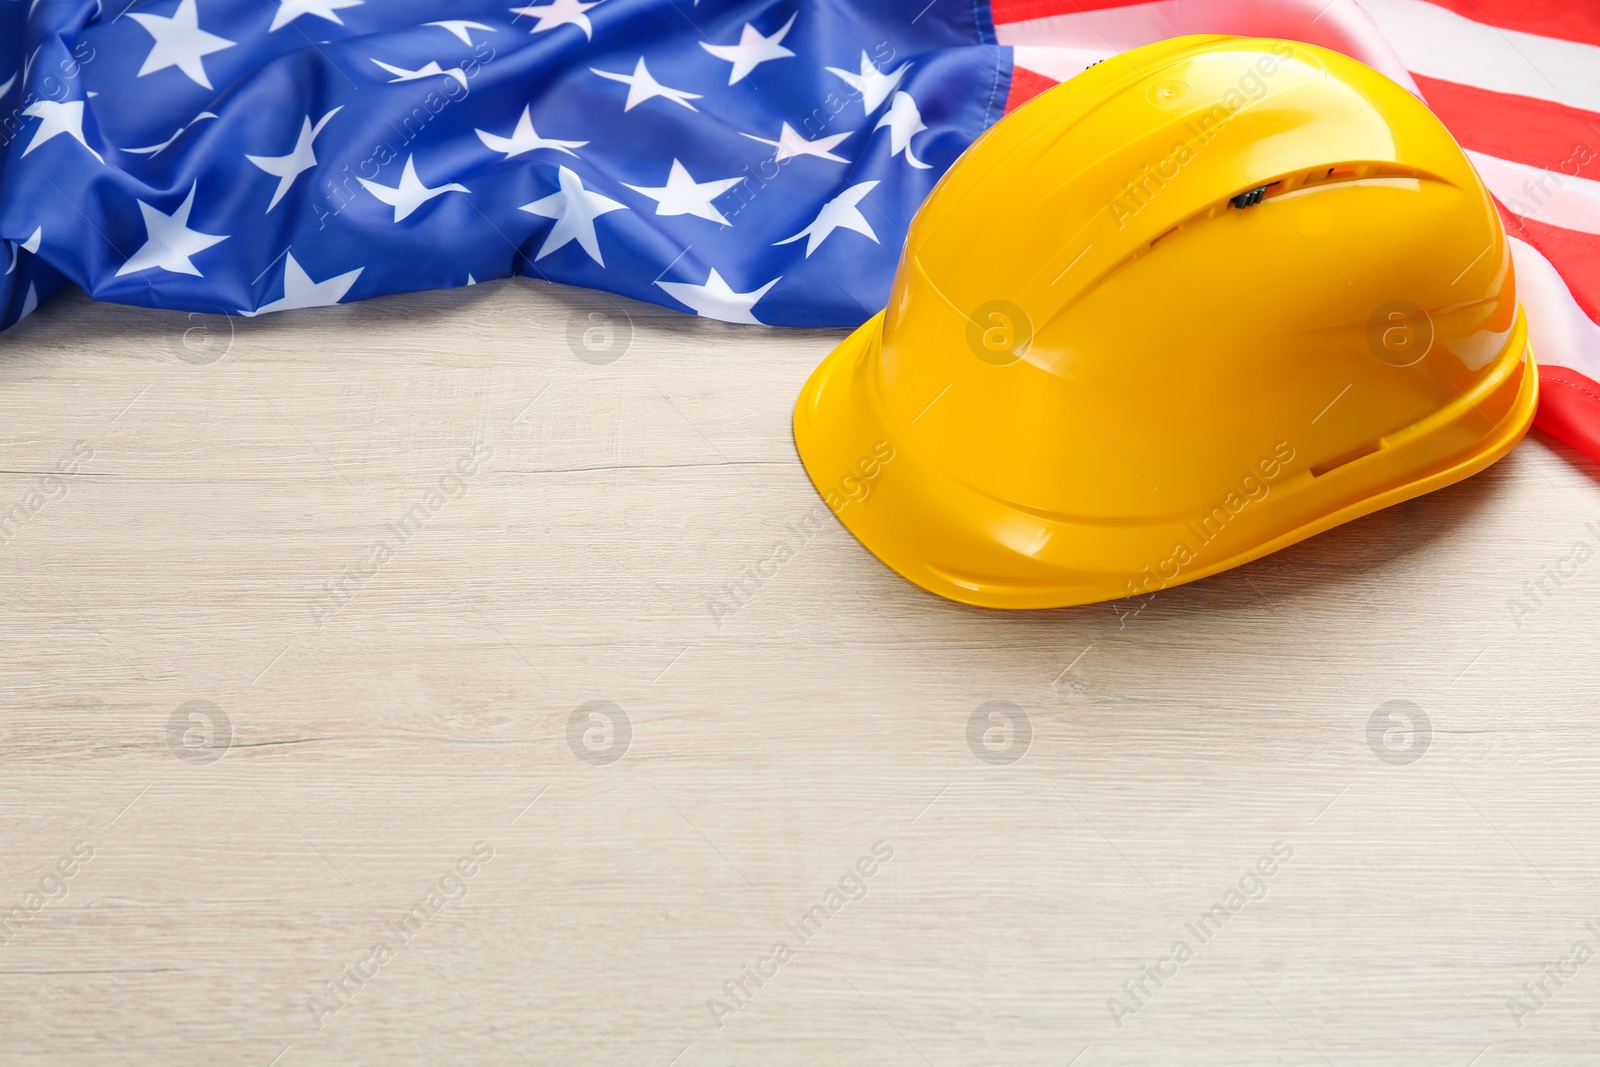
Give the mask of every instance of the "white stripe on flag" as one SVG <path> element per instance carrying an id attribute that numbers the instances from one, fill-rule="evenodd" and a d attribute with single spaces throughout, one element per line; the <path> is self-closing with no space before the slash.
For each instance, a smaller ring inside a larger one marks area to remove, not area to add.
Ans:
<path id="1" fill-rule="evenodd" d="M 1410 70 L 1422 75 L 1498 92 L 1538 98 L 1589 111 L 1600 111 L 1600 47 L 1499 28 L 1463 17 L 1424 0 L 1362 0 L 1364 6 Z M 1583 4 L 1593 0 L 1564 0 Z"/>
<path id="2" fill-rule="evenodd" d="M 1370 16 L 1353 0 L 1156 0 L 1146 3 L 1084 11 L 1078 10 L 996 25 L 997 42 L 1003 45 L 1068 49 L 1101 55 L 1114 54 L 1167 38 L 1189 34 L 1218 33 L 1309 41 L 1352 55 L 1415 93 L 1415 83 Z M 1055 77 L 1053 66 L 1035 67 L 1023 62 L 1024 68 Z"/>
<path id="3" fill-rule="evenodd" d="M 1538 168 L 1468 150 L 1469 156 L 1492 194 L 1513 213 L 1525 218 L 1569 230 L 1600 235 L 1600 182 Z"/>
<path id="4" fill-rule="evenodd" d="M 1536 362 L 1554 366 L 1566 366 L 1600 382 L 1600 326 L 1590 319 L 1575 302 L 1566 284 L 1554 267 L 1539 251 L 1513 236 L 1511 242 L 1519 295 L 1525 311 Z"/>
<path id="5" fill-rule="evenodd" d="M 1114 54 L 1108 49 L 1088 49 L 1026 46 L 1014 46 L 1013 51 L 1014 66 L 1060 81 L 1065 81 L 1079 74 L 1091 64 Z"/>

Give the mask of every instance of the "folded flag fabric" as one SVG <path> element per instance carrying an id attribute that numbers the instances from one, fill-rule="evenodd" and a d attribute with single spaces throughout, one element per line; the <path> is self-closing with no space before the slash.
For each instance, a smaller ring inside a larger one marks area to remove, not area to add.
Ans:
<path id="1" fill-rule="evenodd" d="M 619 293 L 730 321 L 782 325 L 858 324 L 881 307 L 908 221 L 939 175 L 1003 111 L 1010 75 L 1009 53 L 995 45 L 987 9 L 949 0 L 925 9 L 892 0 L 817 3 L 668 0 L 130 0 L 0 0 L 0 106 L 9 117 L 0 183 L 0 236 L 9 241 L 0 296 L 9 324 L 68 279 L 99 299 L 164 308 L 248 315 L 525 274 Z"/>
<path id="2" fill-rule="evenodd" d="M 883 306 L 909 218 L 951 161 L 1007 111 L 1103 57 L 1178 33 L 1219 32 L 1306 40 L 1351 54 L 1419 93 L 1471 154 L 1507 222 L 1544 388 L 1538 424 L 1600 459 L 1600 8 L 1556 0 L 1034 0 L 547 0 L 0 0 L 0 327 L 12 325 L 69 280 L 99 300 L 245 316 L 522 274 L 606 290 L 726 321 L 791 326 L 854 326 Z"/>

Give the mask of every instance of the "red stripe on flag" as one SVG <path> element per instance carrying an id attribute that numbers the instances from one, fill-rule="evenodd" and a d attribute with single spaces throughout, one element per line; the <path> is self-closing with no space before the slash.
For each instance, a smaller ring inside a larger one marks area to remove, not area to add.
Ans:
<path id="1" fill-rule="evenodd" d="M 1009 113 L 1017 107 L 1059 83 L 1054 79 L 1019 66 L 1013 65 L 1012 79 L 1004 112 Z"/>
<path id="2" fill-rule="evenodd" d="M 1133 6 L 1150 0 L 991 0 L 990 6 L 993 22 L 1003 24 L 1059 15 L 1080 13 L 1111 8 Z"/>
<path id="3" fill-rule="evenodd" d="M 1463 17 L 1501 29 L 1592 44 L 1600 45 L 1600 6 L 1589 0 L 1431 0 L 1434 4 Z"/>
<path id="4" fill-rule="evenodd" d="M 1508 233 L 1518 237 L 1534 247 L 1547 258 L 1568 286 L 1576 303 L 1589 318 L 1600 323 L 1600 237 L 1549 225 L 1518 216 L 1504 209 L 1502 204 L 1501 212 Z"/>
<path id="5" fill-rule="evenodd" d="M 1539 370 L 1540 393 L 1535 420 L 1535 426 L 1592 457 L 1600 459 L 1600 384 L 1580 373 L 1565 367 L 1541 366 Z"/>
<path id="6" fill-rule="evenodd" d="M 1537 99 L 1494 92 L 1413 73 L 1427 103 L 1464 147 L 1501 158 L 1549 170 L 1560 176 L 1577 176 L 1600 180 L 1600 115 Z"/>

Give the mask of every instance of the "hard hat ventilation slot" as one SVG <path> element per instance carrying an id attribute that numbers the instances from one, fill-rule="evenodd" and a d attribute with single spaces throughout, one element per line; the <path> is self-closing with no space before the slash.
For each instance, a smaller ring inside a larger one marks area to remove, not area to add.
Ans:
<path id="1" fill-rule="evenodd" d="M 1260 203 L 1265 196 L 1268 186 L 1263 185 L 1247 191 L 1231 198 L 1230 203 L 1236 208 L 1242 209 L 1254 206 Z"/>
<path id="2" fill-rule="evenodd" d="M 1381 451 L 1384 447 L 1383 439 L 1376 439 L 1349 452 L 1311 467 L 1310 472 L 1313 477 L 1321 477 L 1351 463 Z"/>
<path id="3" fill-rule="evenodd" d="M 1436 175 L 1410 167 L 1384 162 L 1360 161 L 1335 164 L 1323 164 L 1305 171 L 1283 176 L 1215 202 L 1171 226 L 1144 245 L 1136 248 L 1106 268 L 1098 278 L 1080 287 L 1079 296 L 1091 290 L 1095 284 L 1123 269 L 1174 235 L 1225 215 L 1230 209 L 1243 210 L 1305 188 L 1377 178 L 1446 181 Z"/>
<path id="4" fill-rule="evenodd" d="M 1398 165 L 1374 162 L 1351 162 L 1331 165 L 1322 165 L 1300 173 L 1286 176 L 1241 192 L 1229 198 L 1226 204 L 1237 209 L 1245 209 L 1259 204 L 1264 200 L 1308 187 L 1374 178 L 1430 178 L 1434 177 L 1412 168 Z"/>

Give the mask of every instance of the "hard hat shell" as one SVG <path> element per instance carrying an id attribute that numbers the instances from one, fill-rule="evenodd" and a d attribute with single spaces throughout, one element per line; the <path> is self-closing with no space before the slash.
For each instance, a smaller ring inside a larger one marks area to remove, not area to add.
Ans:
<path id="1" fill-rule="evenodd" d="M 795 409 L 795 443 L 812 481 L 842 523 L 884 563 L 927 590 L 968 604 L 1012 608 L 1065 606 L 1146 594 L 1234 567 L 1356 517 L 1472 475 L 1506 453 L 1530 426 L 1538 383 L 1516 294 L 1510 250 L 1493 203 L 1459 146 L 1418 98 L 1344 55 L 1298 42 L 1193 35 L 1140 48 L 1101 63 L 1028 103 L 982 135 L 939 181 L 911 224 L 888 306 L 835 349 L 809 379 Z"/>

